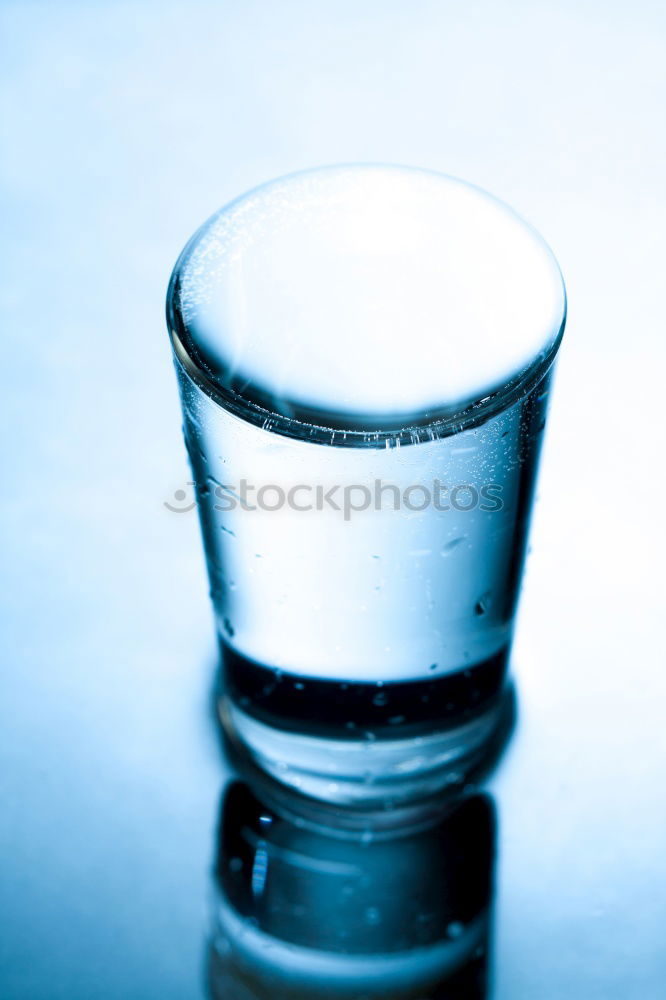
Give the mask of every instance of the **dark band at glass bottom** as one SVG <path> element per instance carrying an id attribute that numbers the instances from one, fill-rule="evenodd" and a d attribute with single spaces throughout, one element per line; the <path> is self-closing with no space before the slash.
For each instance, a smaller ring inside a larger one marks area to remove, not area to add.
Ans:
<path id="1" fill-rule="evenodd" d="M 486 711 L 502 689 L 507 675 L 508 645 L 489 658 L 442 677 L 399 682 L 344 681 L 323 679 L 293 674 L 259 664 L 232 649 L 225 640 L 221 640 L 221 682 L 227 695 L 247 714 L 275 728 L 303 734 L 357 740 L 367 734 L 384 739 L 400 739 L 433 727 L 441 729 L 458 727 Z"/>

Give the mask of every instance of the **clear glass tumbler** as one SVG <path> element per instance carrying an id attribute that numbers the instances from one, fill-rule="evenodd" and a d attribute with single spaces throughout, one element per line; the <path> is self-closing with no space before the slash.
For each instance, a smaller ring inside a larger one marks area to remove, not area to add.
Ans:
<path id="1" fill-rule="evenodd" d="M 190 240 L 174 268 L 168 295 L 168 317 L 183 408 L 185 437 L 195 483 L 222 659 L 220 714 L 226 734 L 248 766 L 312 798 L 340 805 L 364 806 L 409 801 L 438 790 L 474 767 L 506 718 L 508 661 L 552 366 L 563 333 L 566 309 L 564 286 L 555 258 L 539 235 L 506 206 L 473 186 L 433 172 L 398 167 L 352 166 L 319 169 L 277 180 L 245 195 L 214 215 Z"/>

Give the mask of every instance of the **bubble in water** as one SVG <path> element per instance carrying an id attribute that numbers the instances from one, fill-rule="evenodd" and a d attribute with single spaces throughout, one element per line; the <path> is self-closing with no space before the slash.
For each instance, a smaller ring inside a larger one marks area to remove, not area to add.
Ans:
<path id="1" fill-rule="evenodd" d="M 381 707 L 386 705 L 388 701 L 388 697 L 386 692 L 381 691 L 373 696 L 372 702 L 376 706 Z"/>
<path id="2" fill-rule="evenodd" d="M 376 907 L 368 907 L 365 912 L 365 918 L 367 923 L 375 926 L 381 923 L 381 915 L 379 909 Z"/>
<path id="3" fill-rule="evenodd" d="M 459 921 L 453 921 L 447 925 L 446 931 L 447 937 L 453 940 L 457 939 L 463 934 L 464 930 L 464 925 Z"/>

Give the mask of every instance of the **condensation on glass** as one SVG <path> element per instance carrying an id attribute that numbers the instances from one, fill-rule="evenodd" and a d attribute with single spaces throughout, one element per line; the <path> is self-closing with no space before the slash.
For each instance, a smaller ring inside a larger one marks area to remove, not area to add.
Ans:
<path id="1" fill-rule="evenodd" d="M 230 741 L 255 770 L 308 796 L 344 805 L 400 802 L 430 793 L 466 774 L 507 718 L 507 667 L 553 361 L 563 332 L 566 308 L 564 287 L 556 261 L 541 237 L 509 208 L 472 185 L 426 171 L 379 165 L 321 169 L 288 177 L 250 192 L 216 214 L 193 236 L 176 265 L 168 294 L 168 316 L 182 401 L 185 437 L 196 489 L 222 659 L 221 718 Z"/>

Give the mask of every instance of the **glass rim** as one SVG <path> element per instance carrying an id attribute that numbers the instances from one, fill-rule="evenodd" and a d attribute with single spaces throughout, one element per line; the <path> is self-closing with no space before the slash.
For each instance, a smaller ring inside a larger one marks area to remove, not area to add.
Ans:
<path id="1" fill-rule="evenodd" d="M 502 202 L 539 241 L 550 256 L 559 276 L 562 294 L 562 313 L 557 332 L 546 348 L 540 351 L 510 379 L 484 391 L 483 396 L 408 414 L 367 415 L 320 409 L 289 403 L 290 414 L 280 412 L 271 406 L 269 398 L 254 387 L 251 394 L 223 384 L 208 371 L 189 344 L 190 338 L 179 305 L 179 288 L 182 264 L 211 222 L 249 196 L 290 179 L 317 172 L 338 169 L 396 167 L 435 175 L 475 189 L 484 196 L 489 193 L 476 185 L 432 170 L 381 163 L 335 164 L 297 172 L 261 184 L 237 197 L 218 210 L 195 231 L 179 255 L 171 275 L 166 296 L 166 320 L 176 362 L 196 386 L 217 405 L 241 419 L 265 430 L 298 440 L 341 447 L 387 448 L 443 438 L 478 426 L 524 397 L 541 381 L 553 364 L 561 343 L 567 319 L 567 293 L 559 263 L 549 246 L 535 227 Z"/>
<path id="2" fill-rule="evenodd" d="M 426 411 L 421 418 L 404 424 L 369 430 L 356 428 L 350 418 L 350 427 L 332 426 L 278 413 L 216 382 L 191 358 L 174 327 L 170 325 L 170 334 L 175 360 L 194 384 L 214 403 L 235 416 L 264 430 L 302 441 L 340 447 L 387 448 L 438 440 L 476 427 L 500 413 L 528 394 L 543 378 L 552 366 L 561 342 L 566 320 L 566 309 L 560 329 L 550 350 L 530 365 L 514 379 L 491 394 L 462 407 L 451 408 L 451 413 Z"/>

